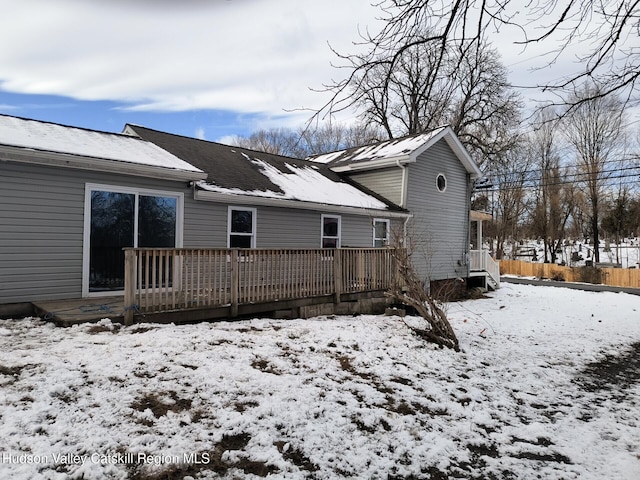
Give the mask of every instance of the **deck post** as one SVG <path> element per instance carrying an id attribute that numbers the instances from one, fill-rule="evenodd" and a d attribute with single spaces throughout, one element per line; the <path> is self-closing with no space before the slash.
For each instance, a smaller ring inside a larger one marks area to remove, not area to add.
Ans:
<path id="1" fill-rule="evenodd" d="M 333 251 L 334 254 L 333 258 L 334 276 L 334 293 L 335 297 L 334 301 L 336 304 L 340 303 L 343 290 L 343 250 L 338 248 Z"/>
<path id="2" fill-rule="evenodd" d="M 239 277 L 240 277 L 239 273 L 238 250 L 232 248 L 230 256 L 230 270 L 231 274 L 230 297 L 231 309 L 230 314 L 232 318 L 238 317 L 239 290 L 240 284 Z"/>
<path id="3" fill-rule="evenodd" d="M 133 322 L 135 305 L 136 279 L 136 251 L 132 248 L 125 248 L 124 289 L 124 321 L 125 325 L 131 325 Z"/>

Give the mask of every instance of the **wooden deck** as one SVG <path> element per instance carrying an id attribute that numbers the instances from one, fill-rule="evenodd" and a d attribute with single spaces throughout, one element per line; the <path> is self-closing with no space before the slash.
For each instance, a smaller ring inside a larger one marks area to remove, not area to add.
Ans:
<path id="1" fill-rule="evenodd" d="M 341 294 L 337 303 L 334 295 L 329 295 L 292 299 L 281 301 L 270 301 L 237 305 L 237 312 L 233 311 L 231 305 L 212 307 L 198 307 L 187 309 L 166 310 L 146 313 L 136 312 L 135 317 L 136 322 L 173 323 L 179 324 L 240 318 L 258 315 L 274 316 L 280 318 L 305 318 L 319 315 L 336 314 L 381 313 L 386 305 L 387 299 L 383 290 Z M 115 323 L 124 323 L 124 296 L 116 297 L 82 298 L 34 302 L 33 305 L 36 315 L 57 325 L 66 327 L 81 323 L 96 322 L 106 318 L 110 319 Z"/>
<path id="2" fill-rule="evenodd" d="M 139 320 L 142 315 L 200 310 L 208 315 L 224 314 L 232 318 L 254 310 L 254 305 L 260 305 L 263 312 L 269 311 L 265 305 L 303 306 L 306 302 L 325 303 L 332 300 L 339 304 L 345 294 L 362 294 L 385 291 L 398 279 L 393 248 L 289 249 L 183 249 L 125 248 L 124 322 L 128 324 Z"/>
<path id="3" fill-rule="evenodd" d="M 42 301 L 34 302 L 33 304 L 36 315 L 40 316 L 42 319 L 52 321 L 57 324 L 67 326 L 79 323 L 90 322 L 95 322 L 105 318 L 109 318 L 115 322 L 122 322 L 124 311 L 124 296 L 114 296 L 112 297 L 86 298 Z"/>
<path id="4" fill-rule="evenodd" d="M 386 248 L 359 248 L 355 249 L 291 249 L 287 250 L 191 249 L 125 249 L 125 291 L 123 296 L 98 297 L 34 302 L 35 313 L 43 318 L 65 326 L 109 318 L 113 321 L 127 324 L 146 321 L 183 323 L 260 315 L 273 315 L 285 317 L 302 317 L 332 313 L 373 313 L 372 304 L 385 304 L 385 293 L 397 279 L 393 250 Z"/>

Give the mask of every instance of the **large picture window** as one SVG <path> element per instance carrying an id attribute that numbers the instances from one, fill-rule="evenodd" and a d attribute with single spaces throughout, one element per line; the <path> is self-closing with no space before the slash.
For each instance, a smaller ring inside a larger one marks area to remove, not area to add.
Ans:
<path id="1" fill-rule="evenodd" d="M 83 284 L 84 293 L 92 293 L 120 291 L 124 289 L 124 247 L 146 247 L 173 248 L 179 246 L 181 225 L 182 194 L 176 194 L 97 185 L 87 185 L 86 190 L 85 221 L 85 261 Z"/>
<path id="2" fill-rule="evenodd" d="M 322 248 L 340 248 L 341 240 L 340 242 L 341 234 L 341 217 L 332 215 L 322 215 L 321 219 L 322 235 L 321 242 Z"/>
<path id="3" fill-rule="evenodd" d="M 389 220 L 385 219 L 374 219 L 373 228 L 373 247 L 386 247 L 389 243 Z"/>
<path id="4" fill-rule="evenodd" d="M 251 208 L 229 207 L 228 222 L 228 244 L 229 248 L 255 248 L 256 210 Z"/>

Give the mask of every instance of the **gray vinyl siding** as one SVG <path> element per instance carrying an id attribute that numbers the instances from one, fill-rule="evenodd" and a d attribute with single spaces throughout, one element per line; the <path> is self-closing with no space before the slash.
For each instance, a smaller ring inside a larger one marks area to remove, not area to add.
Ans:
<path id="1" fill-rule="evenodd" d="M 84 185 L 62 175 L 59 170 L 46 167 L 37 167 L 1 162 L 0 167 L 0 304 L 47 298 L 63 298 L 67 296 L 79 296 L 81 289 L 83 222 Z"/>
<path id="2" fill-rule="evenodd" d="M 321 213 L 313 210 L 294 209 L 271 207 L 258 207 L 257 216 L 257 239 L 256 244 L 257 248 L 319 248 L 321 240 Z"/>
<path id="3" fill-rule="evenodd" d="M 342 232 L 341 247 L 373 247 L 373 217 L 365 216 L 342 215 Z"/>
<path id="4" fill-rule="evenodd" d="M 269 207 L 257 207 L 257 237 L 256 244 L 257 248 L 321 248 L 321 236 L 322 214 L 341 216 L 341 246 L 346 247 L 371 247 L 373 243 L 373 217 L 366 215 L 340 214 L 328 211 Z M 384 218 L 384 211 L 380 216 L 374 218 Z"/>
<path id="5" fill-rule="evenodd" d="M 183 246 L 186 248 L 227 248 L 227 229 L 228 209 L 227 205 L 213 202 L 197 201 L 193 200 L 193 194 L 190 190 L 185 196 L 184 227 L 184 235 Z"/>
<path id="6" fill-rule="evenodd" d="M 0 304 L 64 298 L 81 298 L 82 284 L 85 186 L 89 183 L 182 193 L 184 199 L 183 246 L 189 248 L 227 248 L 228 204 L 193 200 L 193 190 L 184 182 L 157 180 L 122 175 L 0 161 Z M 319 248 L 321 244 L 321 214 L 332 212 L 272 207 L 255 207 L 257 212 L 256 247 L 261 248 Z M 373 242 L 372 217 L 342 214 L 342 242 L 344 246 L 371 247 Z M 249 204 L 234 203 L 238 207 L 253 207 Z"/>
<path id="7" fill-rule="evenodd" d="M 358 173 L 348 174 L 354 180 L 372 191 L 381 195 L 392 202 L 398 205 L 402 205 L 402 169 L 398 167 L 391 167 Z"/>
<path id="8" fill-rule="evenodd" d="M 413 256 L 414 263 L 422 279 L 437 280 L 460 277 L 464 278 L 468 276 L 467 262 L 469 218 L 469 175 L 464 167 L 444 140 L 441 140 L 418 157 L 417 162 L 409 165 L 407 208 L 415 215 L 409 224 L 408 231 L 416 245 Z M 446 190 L 440 193 L 436 186 L 436 178 L 441 172 L 446 178 Z"/>
<path id="9" fill-rule="evenodd" d="M 79 298 L 82 293 L 82 275 L 85 185 L 90 183 L 168 191 L 185 194 L 185 213 L 193 210 L 191 189 L 187 188 L 187 183 L 148 179 L 121 175 L 0 161 L 0 303 L 14 303 L 48 299 Z M 194 217 L 185 214 L 185 232 L 197 230 L 200 226 L 193 225 Z"/>

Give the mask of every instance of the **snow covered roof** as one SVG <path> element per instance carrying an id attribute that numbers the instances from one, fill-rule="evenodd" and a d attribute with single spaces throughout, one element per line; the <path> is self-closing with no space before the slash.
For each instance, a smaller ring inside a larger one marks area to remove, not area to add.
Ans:
<path id="1" fill-rule="evenodd" d="M 438 141 L 444 139 L 463 164 L 468 172 L 475 178 L 482 174 L 451 128 L 447 126 L 442 126 L 431 131 L 368 145 L 310 157 L 309 160 L 327 165 L 336 172 L 343 172 L 385 167 L 401 163 L 415 162 L 418 155 L 425 151 Z"/>
<path id="2" fill-rule="evenodd" d="M 278 201 L 300 208 L 310 208 L 314 205 L 321 205 L 392 212 L 405 212 L 401 208 L 378 195 L 352 183 L 324 165 L 313 162 L 286 157 L 167 133 L 128 124 L 125 131 L 136 134 L 200 168 L 208 173 L 208 179 L 196 183 L 201 194 L 198 198 L 206 198 L 215 199 L 219 196 L 228 196 L 252 197 L 252 202 Z M 285 201 L 297 202 L 292 204 Z"/>
<path id="3" fill-rule="evenodd" d="M 194 179 L 205 177 L 201 170 L 157 146 L 139 138 L 121 134 L 103 132 L 4 115 L 0 115 L 0 145 L 31 151 L 44 152 L 120 162 L 119 168 L 126 173 L 127 165 L 149 167 L 191 173 Z"/>
<path id="4" fill-rule="evenodd" d="M 408 156 L 426 143 L 436 134 L 443 130 L 446 127 L 441 127 L 431 132 L 418 134 L 359 147 L 357 147 L 311 157 L 310 160 L 321 163 L 330 164 L 334 166 L 349 164 L 356 162 L 366 162 L 394 157 Z"/>
<path id="5" fill-rule="evenodd" d="M 248 192 L 233 188 L 225 188 L 206 181 L 199 182 L 199 186 L 205 190 L 222 193 L 229 193 L 274 198 L 288 199 L 323 204 L 373 209 L 385 209 L 389 206 L 382 201 L 345 182 L 338 182 L 329 178 L 320 171 L 319 167 L 312 165 L 297 165 L 290 163 L 285 163 L 286 171 L 282 171 L 269 163 L 257 157 L 252 158 L 242 152 L 243 156 L 259 168 L 262 174 L 277 186 L 279 190 L 255 190 Z"/>

